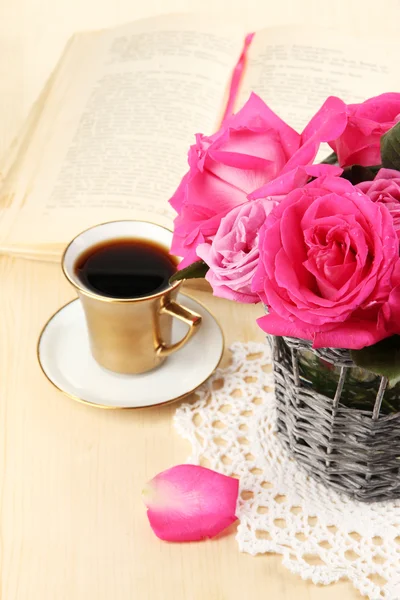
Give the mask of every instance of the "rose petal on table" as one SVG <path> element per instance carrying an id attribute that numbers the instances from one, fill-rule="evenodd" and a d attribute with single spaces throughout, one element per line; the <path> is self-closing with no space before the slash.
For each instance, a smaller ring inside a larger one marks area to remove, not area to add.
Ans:
<path id="1" fill-rule="evenodd" d="M 239 481 L 209 469 L 199 466 L 185 464 L 173 467 L 157 475 L 148 483 L 143 491 L 143 498 L 147 508 L 147 513 L 150 524 L 155 534 L 161 539 L 167 541 L 196 541 L 213 537 L 217 535 L 236 520 L 235 512 L 239 488 Z"/>

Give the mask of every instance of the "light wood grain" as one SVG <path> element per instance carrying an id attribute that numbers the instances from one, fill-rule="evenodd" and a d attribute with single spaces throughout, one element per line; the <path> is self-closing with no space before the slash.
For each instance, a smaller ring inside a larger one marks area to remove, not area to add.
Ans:
<path id="1" fill-rule="evenodd" d="M 174 432 L 172 421 L 175 405 L 141 411 L 104 411 L 83 406 L 70 400 L 53 388 L 42 375 L 36 359 L 36 342 L 43 324 L 58 307 L 74 296 L 57 266 L 2 258 L 0 265 L 0 503 L 1 600 L 238 600 L 248 596 L 254 600 L 336 600 L 340 595 L 343 600 L 360 598 L 347 582 L 324 588 L 306 583 L 283 568 L 279 556 L 252 557 L 239 553 L 234 537 L 235 526 L 221 539 L 195 544 L 168 544 L 158 541 L 149 528 L 141 498 L 142 485 L 156 473 L 172 465 L 184 462 L 189 452 L 187 444 Z M 197 290 L 196 295 L 218 316 L 223 326 L 228 344 L 235 340 L 264 339 L 254 323 L 260 307 L 236 306 Z"/>

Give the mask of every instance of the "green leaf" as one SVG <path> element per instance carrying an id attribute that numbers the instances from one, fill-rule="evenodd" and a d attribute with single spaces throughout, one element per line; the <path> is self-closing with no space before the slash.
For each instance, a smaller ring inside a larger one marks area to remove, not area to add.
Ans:
<path id="1" fill-rule="evenodd" d="M 387 133 L 382 136 L 380 141 L 382 165 L 382 167 L 400 170 L 400 122 L 397 122 Z"/>
<path id="2" fill-rule="evenodd" d="M 184 279 L 203 278 L 206 274 L 210 267 L 203 261 L 199 260 L 184 268 L 178 271 L 172 275 L 169 281 L 171 283 Z"/>
<path id="3" fill-rule="evenodd" d="M 359 165 L 353 165 L 353 166 L 345 168 L 343 173 L 341 177 L 350 181 L 354 185 L 361 182 L 366 181 L 370 181 L 374 179 L 376 174 L 381 167 L 381 165 L 377 165 L 366 167 Z"/>
<path id="4" fill-rule="evenodd" d="M 351 356 L 356 365 L 379 375 L 386 377 L 389 381 L 391 387 L 400 381 L 400 335 L 394 335 L 383 340 L 371 346 L 358 350 L 351 350 Z"/>
<path id="5" fill-rule="evenodd" d="M 334 165 L 338 164 L 338 160 L 337 155 L 335 152 L 332 152 L 331 154 L 327 156 L 324 160 L 322 160 L 320 164 L 327 164 Z"/>

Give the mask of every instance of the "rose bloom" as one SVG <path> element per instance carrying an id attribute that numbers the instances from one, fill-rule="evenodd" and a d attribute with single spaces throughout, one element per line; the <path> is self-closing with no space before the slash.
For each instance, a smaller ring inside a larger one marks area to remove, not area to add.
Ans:
<path id="1" fill-rule="evenodd" d="M 258 292 L 262 301 L 268 306 L 269 314 L 258 320 L 262 329 L 270 334 L 290 336 L 311 340 L 314 347 L 362 348 L 400 331 L 400 272 L 399 243 L 390 213 L 382 203 L 374 202 L 349 182 L 337 177 L 322 177 L 290 193 L 268 216 L 260 232 L 259 250 L 260 260 L 253 282 L 253 290 Z"/>
<path id="2" fill-rule="evenodd" d="M 400 239 L 400 172 L 396 170 L 382 168 L 377 173 L 373 181 L 367 181 L 359 183 L 356 187 L 370 197 L 375 202 L 380 202 L 384 204 L 389 211 L 393 219 L 394 227 Z"/>
<path id="3" fill-rule="evenodd" d="M 259 255 L 258 248 L 259 231 L 270 211 L 278 203 L 291 191 L 306 181 L 310 177 L 317 177 L 321 174 L 340 175 L 343 169 L 330 165 L 312 165 L 308 167 L 299 167 L 263 186 L 256 191 L 249 195 L 250 200 L 234 208 L 222 218 L 215 234 L 206 241 L 198 245 L 196 251 L 197 257 L 202 259 L 210 268 L 205 277 L 213 288 L 214 295 L 243 303 L 257 303 L 259 299 L 258 294 L 252 292 L 251 285 L 258 262 Z"/>
<path id="4" fill-rule="evenodd" d="M 356 164 L 367 166 L 377 165 L 381 163 L 380 150 L 380 140 L 383 134 L 396 124 L 400 117 L 400 93 L 386 93 L 369 99 L 362 103 L 347 105 L 348 123 L 342 134 L 335 140 L 328 143 L 337 154 L 340 166 L 344 167 Z"/>
<path id="5" fill-rule="evenodd" d="M 274 207 L 272 202 L 252 201 L 234 208 L 222 219 L 216 234 L 212 240 L 199 245 L 197 249 L 197 256 L 204 260 L 210 268 L 206 275 L 206 279 L 212 286 L 214 295 L 243 303 L 259 303 L 259 296 L 251 290 L 251 285 L 258 262 L 259 257 L 258 244 L 259 231 L 268 213 Z"/>
<path id="6" fill-rule="evenodd" d="M 252 94 L 247 102 L 239 112 L 225 121 L 220 130 L 212 136 L 196 135 L 196 143 L 190 148 L 188 157 L 189 169 L 170 201 L 177 214 L 174 225 L 174 235 L 171 250 L 173 254 L 183 257 L 180 268 L 197 260 L 196 249 L 199 244 L 209 241 L 216 232 L 222 218 L 233 208 L 246 202 L 249 194 L 280 176 L 312 162 L 321 143 L 338 137 L 346 125 L 346 106 L 339 98 L 329 98 L 309 123 L 301 135 L 283 121 L 256 95 Z M 306 175 L 298 184 L 303 185 L 308 180 Z"/>

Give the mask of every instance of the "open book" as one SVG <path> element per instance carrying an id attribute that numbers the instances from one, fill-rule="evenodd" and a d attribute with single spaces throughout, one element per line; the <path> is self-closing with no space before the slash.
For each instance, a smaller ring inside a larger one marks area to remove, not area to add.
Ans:
<path id="1" fill-rule="evenodd" d="M 76 34 L 70 41 L 58 65 L 33 108 L 23 128 L 3 162 L 0 195 L 0 252 L 32 258 L 58 260 L 67 242 L 81 230 L 105 221 L 123 219 L 141 219 L 172 227 L 174 215 L 168 201 L 186 170 L 187 152 L 196 132 L 211 134 L 217 129 L 224 111 L 233 70 L 241 53 L 246 32 L 239 26 L 216 23 L 201 16 L 171 15 L 142 21 L 105 31 Z M 394 41 L 376 42 L 345 39 L 330 31 L 279 28 L 257 31 L 251 45 L 235 105 L 236 110 L 246 101 L 251 91 L 255 91 L 289 124 L 300 130 L 329 94 L 335 94 L 350 103 L 387 91 L 394 91 L 399 87 L 400 77 L 397 73 L 398 44 Z"/>

